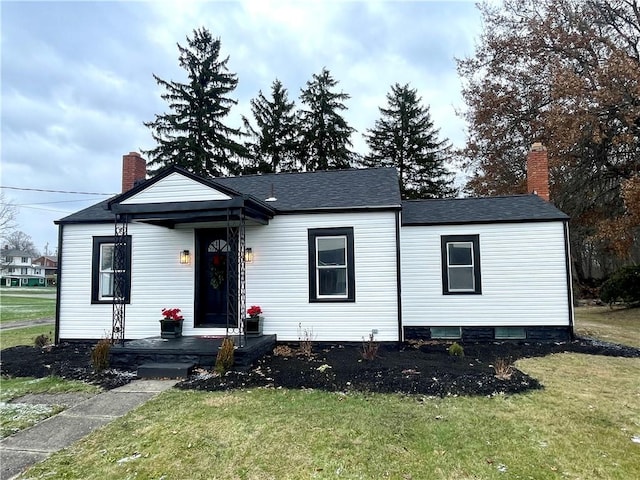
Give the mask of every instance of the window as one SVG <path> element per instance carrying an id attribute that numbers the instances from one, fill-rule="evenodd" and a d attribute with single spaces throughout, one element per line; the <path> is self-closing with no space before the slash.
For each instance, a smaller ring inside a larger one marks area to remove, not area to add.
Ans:
<path id="1" fill-rule="evenodd" d="M 21 263 L 28 263 L 28 258 L 26 257 L 21 257 Z"/>
<path id="2" fill-rule="evenodd" d="M 355 302 L 354 246 L 353 227 L 346 228 L 308 229 L 309 267 L 309 302 Z"/>
<path id="3" fill-rule="evenodd" d="M 8 273 L 13 273 L 15 272 L 15 268 L 11 267 L 8 269 Z"/>
<path id="4" fill-rule="evenodd" d="M 457 235 L 455 236 L 441 236 L 443 294 L 481 294 L 480 256 L 479 247 L 479 235 Z"/>
<path id="5" fill-rule="evenodd" d="M 526 332 L 524 327 L 495 327 L 495 339 L 526 339 Z"/>
<path id="6" fill-rule="evenodd" d="M 114 268 L 114 255 L 115 245 L 113 237 L 93 237 L 92 268 L 92 281 L 91 285 L 92 297 L 92 303 L 113 303 L 114 291 L 115 276 L 117 272 Z M 131 236 L 125 236 L 125 250 L 124 269 L 119 271 L 124 273 L 124 291 L 123 291 L 125 302 L 129 304 L 130 298 L 131 252 Z"/>
<path id="7" fill-rule="evenodd" d="M 22 267 L 21 270 L 21 274 L 23 275 L 27 275 L 28 273 L 28 269 L 26 267 Z"/>
<path id="8" fill-rule="evenodd" d="M 430 327 L 431 334 L 431 338 L 436 339 L 457 339 L 461 338 L 461 327 Z"/>

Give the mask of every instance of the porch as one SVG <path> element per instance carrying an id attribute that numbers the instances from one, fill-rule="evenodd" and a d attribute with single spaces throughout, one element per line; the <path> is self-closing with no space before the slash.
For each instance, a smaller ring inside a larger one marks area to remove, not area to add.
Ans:
<path id="1" fill-rule="evenodd" d="M 210 369 L 215 365 L 217 353 L 225 336 L 212 337 L 192 336 L 183 336 L 175 339 L 163 339 L 159 337 L 153 337 L 126 341 L 122 344 L 116 343 L 110 348 L 110 367 L 136 369 L 141 365 L 151 363 L 172 363 L 191 364 L 195 366 Z M 257 337 L 245 337 L 230 335 L 236 346 L 234 357 L 234 369 L 245 370 L 251 367 L 256 361 L 274 348 L 276 344 L 276 335 L 265 335 Z"/>

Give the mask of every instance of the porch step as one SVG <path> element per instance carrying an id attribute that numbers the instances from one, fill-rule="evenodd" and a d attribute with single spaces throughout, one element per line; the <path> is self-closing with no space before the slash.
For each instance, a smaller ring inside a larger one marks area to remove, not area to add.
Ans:
<path id="1" fill-rule="evenodd" d="M 155 362 L 151 363 L 146 363 L 138 366 L 137 375 L 140 378 L 186 378 L 191 372 L 195 365 L 194 363 L 182 363 L 178 362 L 168 363 Z"/>

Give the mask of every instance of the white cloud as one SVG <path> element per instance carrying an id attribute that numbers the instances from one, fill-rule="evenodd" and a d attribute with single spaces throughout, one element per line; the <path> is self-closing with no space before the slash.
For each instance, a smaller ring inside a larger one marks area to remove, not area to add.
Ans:
<path id="1" fill-rule="evenodd" d="M 229 69 L 238 75 L 239 84 L 233 96 L 239 101 L 227 123 L 239 127 L 241 114 L 250 115 L 249 101 L 261 90 L 267 94 L 274 79 L 279 77 L 295 102 L 306 82 L 325 65 L 339 82 L 338 88 L 351 95 L 345 117 L 360 132 L 353 138 L 356 148 L 364 152 L 362 134 L 378 117 L 378 108 L 386 103 L 385 96 L 393 83 L 410 83 L 430 106 L 433 119 L 443 134 L 459 144 L 463 141 L 463 122 L 455 116 L 454 108 L 463 105 L 453 57 L 471 54 L 480 25 L 479 16 L 470 2 L 326 1 L 286 1 L 200 2 L 179 0 L 155 2 L 4 2 L 2 18 L 2 184 L 79 191 L 119 191 L 121 156 L 128 151 L 153 147 L 148 129 L 142 124 L 168 109 L 151 74 L 170 80 L 184 81 L 184 72 L 178 67 L 176 42 L 184 45 L 194 29 L 203 25 L 222 40 L 222 55 L 230 55 Z M 71 203 L 35 205 L 39 202 L 78 200 L 78 196 L 7 191 L 7 195 L 19 202 L 56 211 L 22 208 L 20 216 L 21 229 L 33 236 L 37 246 L 56 243 L 57 235 L 51 221 L 87 204 Z"/>

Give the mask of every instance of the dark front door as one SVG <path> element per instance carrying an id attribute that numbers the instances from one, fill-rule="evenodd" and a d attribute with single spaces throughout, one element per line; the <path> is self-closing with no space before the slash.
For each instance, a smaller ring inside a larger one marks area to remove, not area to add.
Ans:
<path id="1" fill-rule="evenodd" d="M 235 296 L 235 292 L 231 291 L 229 283 L 229 277 L 236 278 L 235 272 L 237 268 L 237 258 L 229 247 L 226 229 L 198 230 L 198 246 L 196 254 L 197 269 L 196 278 L 196 326 L 203 327 L 237 327 L 237 319 L 230 317 L 228 308 L 230 301 L 235 301 L 230 295 Z"/>

